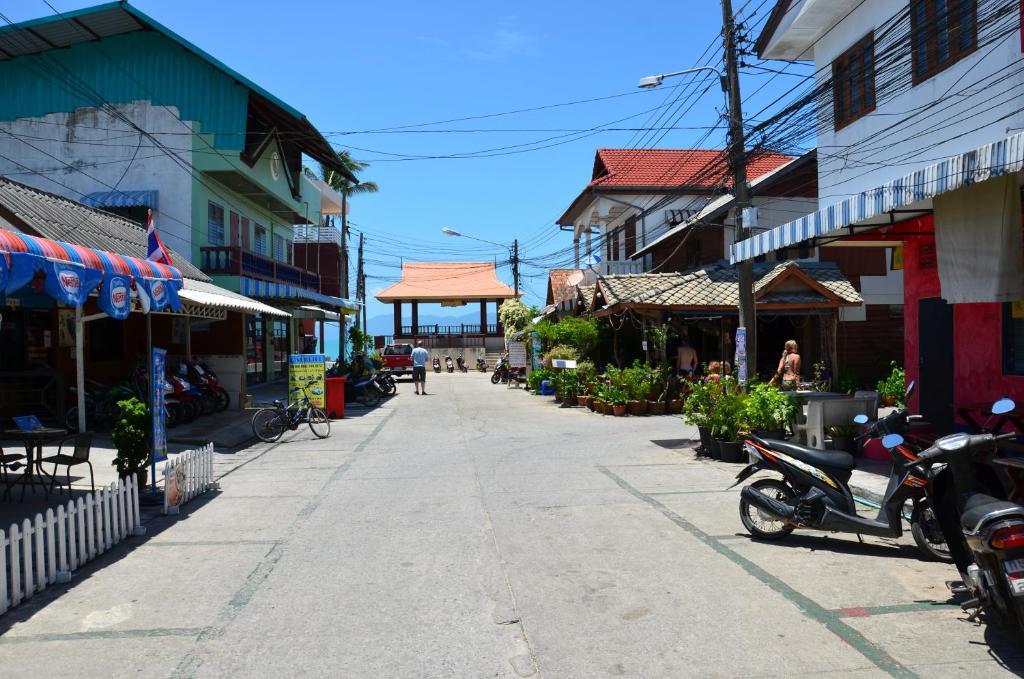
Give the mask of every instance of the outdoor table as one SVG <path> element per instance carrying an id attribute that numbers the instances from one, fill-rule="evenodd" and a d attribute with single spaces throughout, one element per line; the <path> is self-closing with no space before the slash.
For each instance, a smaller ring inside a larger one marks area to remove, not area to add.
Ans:
<path id="1" fill-rule="evenodd" d="M 991 415 L 992 403 L 976 403 L 978 404 L 956 405 L 955 409 L 958 416 L 977 432 L 981 432 L 984 428 L 984 423 Z M 989 430 L 993 432 L 1000 432 L 1008 422 L 1020 432 L 1024 434 L 1024 410 L 1016 408 L 1007 413 L 997 416 L 995 423 Z"/>
<path id="2" fill-rule="evenodd" d="M 23 485 L 20 499 L 24 499 L 26 485 L 35 485 L 40 482 L 49 493 L 49 487 L 46 479 L 50 477 L 42 467 L 42 448 L 45 443 L 61 439 L 68 435 L 68 430 L 61 428 L 45 427 L 40 429 L 30 430 L 10 429 L 3 432 L 7 437 L 20 439 L 24 443 L 27 460 L 26 470 L 19 482 Z M 40 481 L 36 481 L 39 475 L 43 477 Z"/>

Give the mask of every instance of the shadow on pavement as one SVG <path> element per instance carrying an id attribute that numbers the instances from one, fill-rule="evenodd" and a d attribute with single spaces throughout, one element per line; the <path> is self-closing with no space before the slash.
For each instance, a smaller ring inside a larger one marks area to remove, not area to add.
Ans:
<path id="1" fill-rule="evenodd" d="M 917 560 L 921 560 L 921 552 L 916 546 L 910 545 L 894 544 L 890 545 L 871 542 L 859 542 L 852 534 L 848 540 L 831 536 L 824 536 L 794 533 L 781 540 L 775 541 L 759 540 L 745 533 L 737 532 L 736 536 L 748 537 L 751 541 L 779 547 L 827 551 L 842 554 L 891 557 Z"/>

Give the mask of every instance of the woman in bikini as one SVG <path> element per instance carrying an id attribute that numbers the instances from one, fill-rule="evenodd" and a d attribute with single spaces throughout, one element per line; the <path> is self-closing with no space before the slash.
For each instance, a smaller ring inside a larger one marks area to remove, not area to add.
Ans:
<path id="1" fill-rule="evenodd" d="M 801 359 L 798 353 L 798 346 L 795 340 L 790 340 L 785 343 L 785 347 L 777 369 L 776 378 L 772 381 L 781 385 L 781 389 L 793 391 L 799 387 L 800 377 Z"/>

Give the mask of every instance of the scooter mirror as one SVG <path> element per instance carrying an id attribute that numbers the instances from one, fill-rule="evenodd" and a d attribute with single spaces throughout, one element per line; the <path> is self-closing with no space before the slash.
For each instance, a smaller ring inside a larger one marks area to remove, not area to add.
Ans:
<path id="1" fill-rule="evenodd" d="M 1002 398 L 994 403 L 991 409 L 992 415 L 1003 415 L 1015 409 L 1015 403 L 1012 399 L 1006 398 Z"/>
<path id="2" fill-rule="evenodd" d="M 870 421 L 866 414 L 858 414 L 853 418 L 853 422 L 861 425 L 866 424 Z"/>
<path id="3" fill-rule="evenodd" d="M 916 385 L 916 381 L 911 381 L 906 388 L 905 394 L 905 398 L 909 399 L 915 389 Z"/>
<path id="4" fill-rule="evenodd" d="M 882 444 L 885 448 L 890 449 L 894 448 L 904 443 L 904 438 L 898 434 L 889 434 L 882 438 Z"/>

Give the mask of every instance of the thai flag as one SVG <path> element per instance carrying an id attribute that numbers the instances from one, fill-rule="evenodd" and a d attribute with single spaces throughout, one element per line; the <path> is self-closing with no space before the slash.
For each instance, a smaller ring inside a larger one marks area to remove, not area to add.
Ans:
<path id="1" fill-rule="evenodd" d="M 147 214 L 147 236 L 148 250 L 147 259 L 153 261 L 167 265 L 172 266 L 172 261 L 166 248 L 161 241 L 154 227 L 152 211 L 150 208 Z"/>

